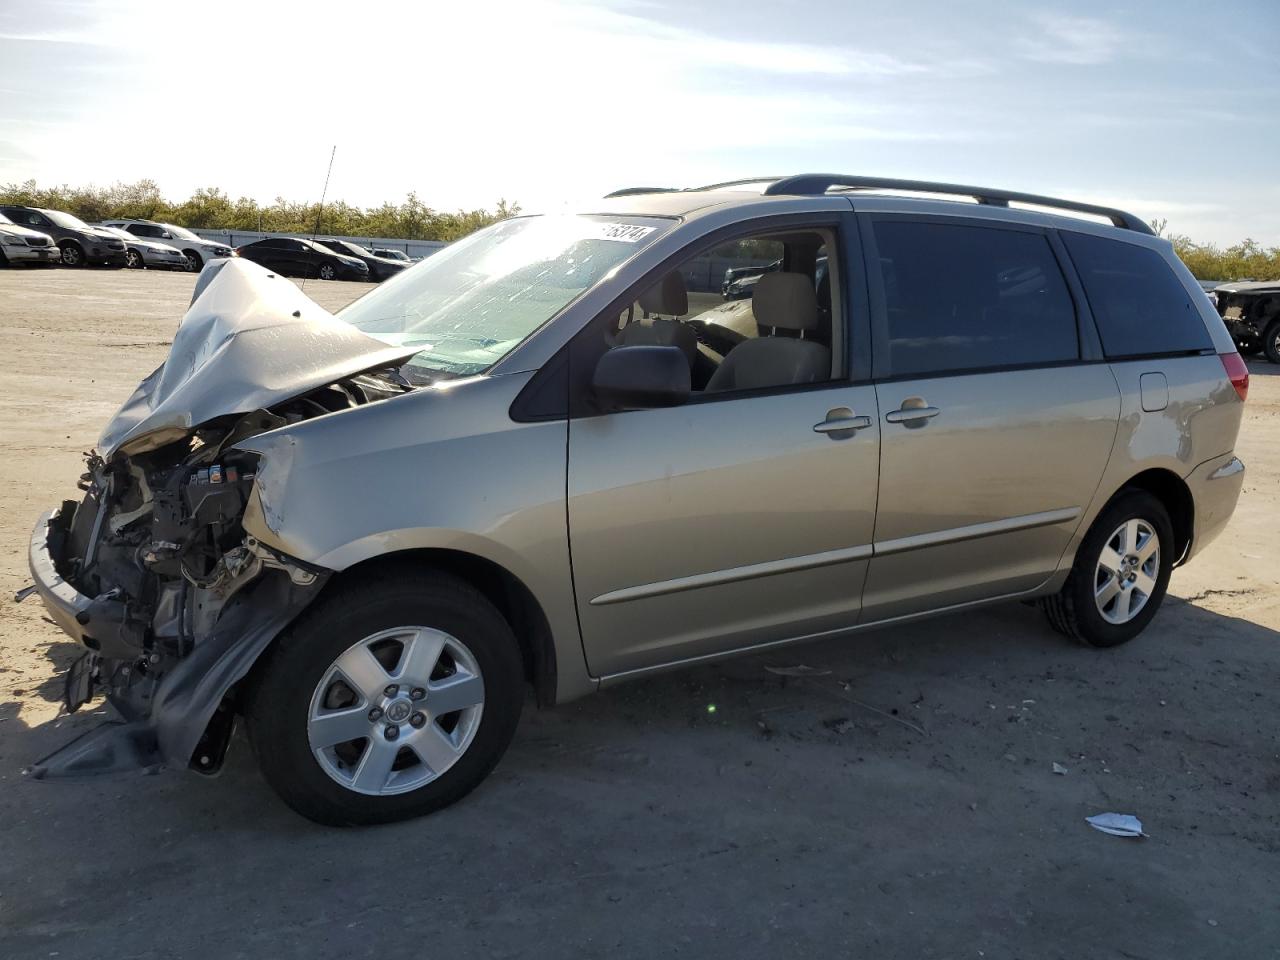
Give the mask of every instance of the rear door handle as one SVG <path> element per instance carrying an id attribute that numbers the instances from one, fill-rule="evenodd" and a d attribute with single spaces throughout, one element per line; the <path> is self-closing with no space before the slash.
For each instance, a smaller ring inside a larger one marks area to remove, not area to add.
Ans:
<path id="1" fill-rule="evenodd" d="M 846 407 L 833 409 L 829 411 L 825 420 L 814 425 L 813 431 L 824 434 L 851 434 L 855 431 L 872 426 L 871 417 L 855 415 L 853 411 Z"/>
<path id="2" fill-rule="evenodd" d="M 904 423 L 908 424 L 920 422 L 933 418 L 941 412 L 939 408 L 931 406 L 905 407 L 887 413 L 885 419 L 891 423 Z"/>

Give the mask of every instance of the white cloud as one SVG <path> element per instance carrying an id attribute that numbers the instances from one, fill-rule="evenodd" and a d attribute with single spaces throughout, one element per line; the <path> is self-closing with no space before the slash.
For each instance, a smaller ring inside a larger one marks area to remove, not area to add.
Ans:
<path id="1" fill-rule="evenodd" d="M 1125 37 L 1117 27 L 1103 19 L 1052 14 L 1040 14 L 1032 17 L 1030 27 L 1034 32 L 1018 39 L 1015 44 L 1019 57 L 1041 63 L 1085 66 L 1102 64 L 1111 61 L 1121 49 Z"/>

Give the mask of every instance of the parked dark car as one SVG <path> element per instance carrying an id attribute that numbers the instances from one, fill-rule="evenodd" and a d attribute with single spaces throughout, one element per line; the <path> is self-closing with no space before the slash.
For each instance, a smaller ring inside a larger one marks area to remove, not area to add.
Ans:
<path id="1" fill-rule="evenodd" d="M 253 261 L 286 276 L 332 280 L 338 279 L 364 281 L 369 280 L 369 269 L 363 261 L 357 257 L 336 253 L 309 240 L 289 237 L 265 238 L 240 247 L 236 251 L 237 255 Z"/>
<path id="2" fill-rule="evenodd" d="M 122 240 L 104 229 L 90 226 L 71 214 L 61 211 L 17 205 L 2 205 L 0 211 L 17 225 L 37 230 L 50 236 L 60 249 L 62 263 L 67 266 L 104 265 L 123 268 L 126 264 L 126 245 Z"/>
<path id="3" fill-rule="evenodd" d="M 1273 363 L 1280 363 L 1280 280 L 1220 284 L 1212 291 L 1211 296 L 1227 328 L 1241 353 L 1245 355 L 1263 353 Z"/>
<path id="4" fill-rule="evenodd" d="M 725 300 L 736 300 L 749 298 L 752 294 L 756 283 L 763 274 L 781 270 L 781 259 L 769 264 L 726 269 L 721 288 L 722 295 Z"/>
<path id="5" fill-rule="evenodd" d="M 314 241 L 319 245 L 341 255 L 354 257 L 365 263 L 369 271 L 369 279 L 375 282 L 380 282 L 404 270 L 409 265 L 395 259 L 382 257 L 367 249 L 349 241 L 333 238 L 321 238 Z"/>

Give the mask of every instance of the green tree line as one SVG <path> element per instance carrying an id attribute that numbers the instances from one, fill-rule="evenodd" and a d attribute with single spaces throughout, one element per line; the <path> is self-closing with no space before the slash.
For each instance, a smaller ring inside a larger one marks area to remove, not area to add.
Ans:
<path id="1" fill-rule="evenodd" d="M 163 197 L 156 182 L 146 179 L 131 183 L 118 183 L 105 187 L 39 186 L 35 180 L 0 185 L 0 201 L 63 210 L 91 223 L 114 218 L 159 220 L 193 228 L 294 233 L 316 232 L 339 235 L 451 241 L 520 212 L 519 204 L 500 199 L 494 208 L 443 212 L 429 207 L 412 192 L 400 203 L 385 202 L 378 206 L 364 208 L 338 201 L 323 204 L 292 202 L 278 196 L 270 206 L 244 196 L 233 200 L 224 191 L 213 187 L 197 189 L 188 199 L 175 203 Z M 1167 234 L 1167 238 L 1198 280 L 1280 279 L 1280 247 L 1266 247 L 1249 238 L 1225 248 L 1211 243 L 1198 243 L 1183 234 Z M 1167 222 L 1159 219 L 1151 224 L 1158 234 L 1166 236 Z"/>
<path id="2" fill-rule="evenodd" d="M 519 212 L 520 206 L 500 199 L 494 208 L 448 212 L 432 209 L 411 192 L 402 202 L 363 208 L 343 202 L 301 203 L 278 198 L 266 207 L 250 197 L 231 198 L 224 191 L 213 187 L 197 189 L 188 199 L 175 203 L 163 197 L 156 182 L 144 179 L 134 183 L 118 183 L 104 187 L 40 186 L 35 180 L 0 185 L 0 202 L 63 210 L 91 223 L 109 219 L 147 219 L 173 223 L 187 228 L 302 233 L 316 232 L 349 236 L 451 241 Z"/>

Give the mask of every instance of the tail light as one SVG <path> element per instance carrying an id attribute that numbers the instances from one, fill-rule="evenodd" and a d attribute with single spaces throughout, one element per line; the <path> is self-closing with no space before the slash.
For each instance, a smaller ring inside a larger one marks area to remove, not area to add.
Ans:
<path id="1" fill-rule="evenodd" d="M 1241 401 L 1246 401 L 1249 385 L 1249 373 L 1246 365 L 1238 352 L 1219 354 L 1225 371 Z"/>

